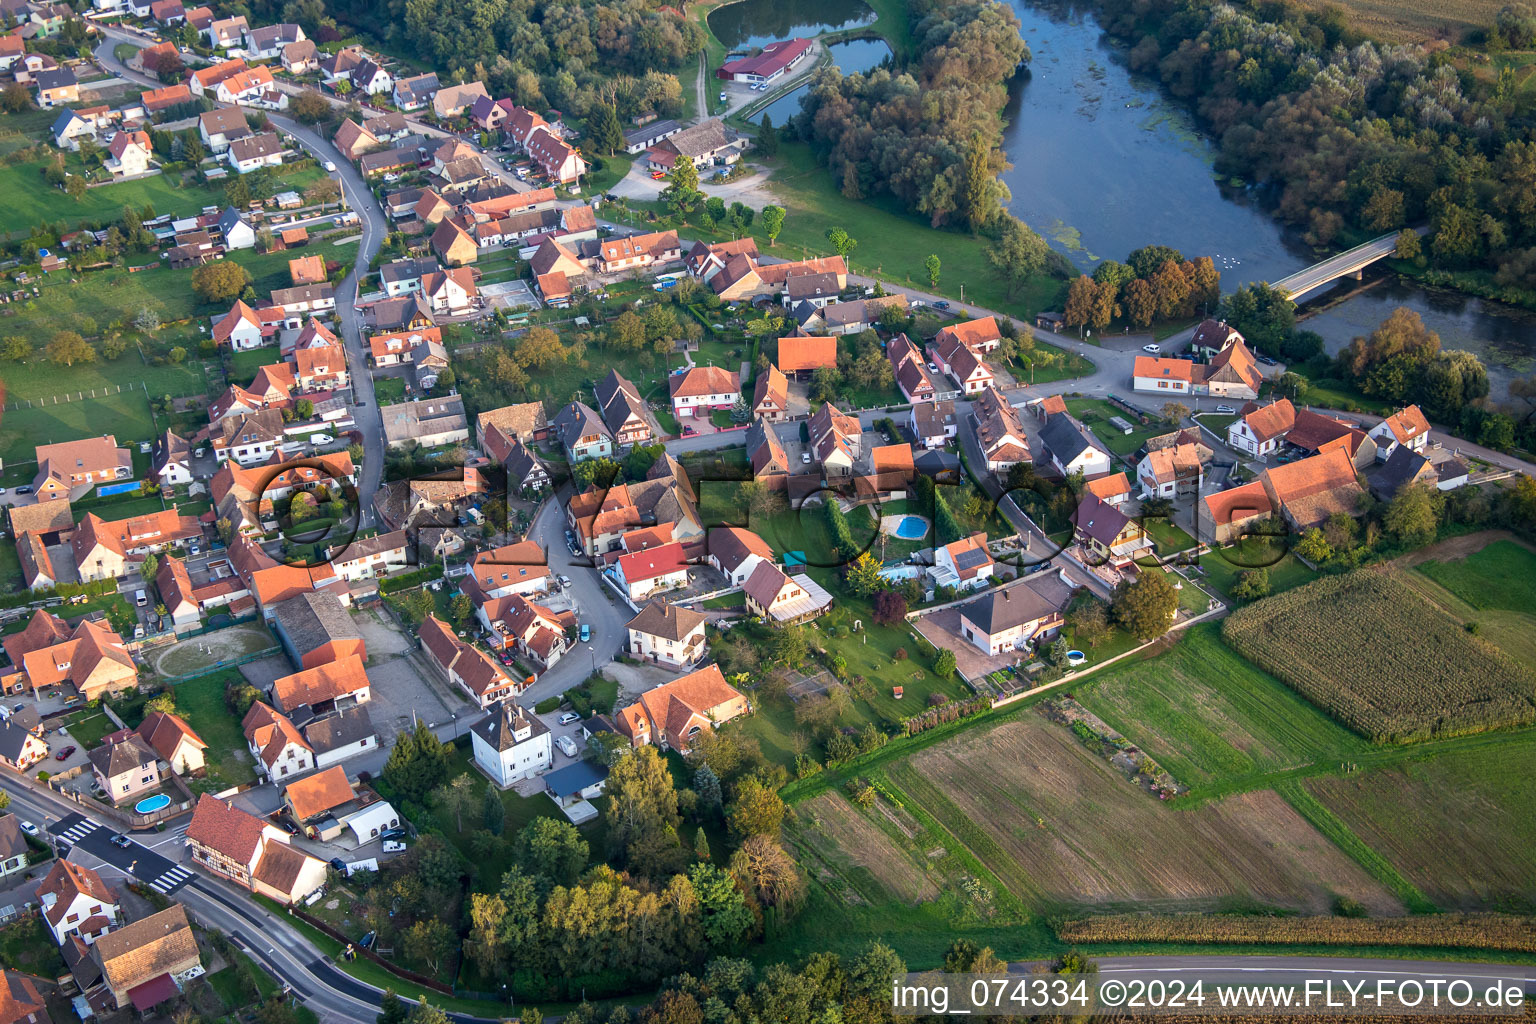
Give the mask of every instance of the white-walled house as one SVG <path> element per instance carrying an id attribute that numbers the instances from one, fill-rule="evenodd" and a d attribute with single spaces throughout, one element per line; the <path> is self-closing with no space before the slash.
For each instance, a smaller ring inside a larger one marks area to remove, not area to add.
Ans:
<path id="1" fill-rule="evenodd" d="M 39 886 L 36 893 L 43 916 L 55 941 L 62 945 L 68 935 L 75 934 L 86 944 L 90 944 L 122 921 L 122 914 L 116 893 L 111 890 L 94 870 L 59 857 Z"/>
<path id="2" fill-rule="evenodd" d="M 644 661 L 679 669 L 693 667 L 707 652 L 705 633 L 706 615 L 663 600 L 654 600 L 646 605 L 627 625 L 628 643 L 627 652 Z"/>
<path id="3" fill-rule="evenodd" d="M 552 739 L 548 727 L 530 712 L 513 702 L 504 702 L 471 730 L 474 761 L 498 787 L 504 789 L 518 781 L 535 775 L 549 768 L 553 761 Z"/>
<path id="4" fill-rule="evenodd" d="M 1376 459 L 1380 462 L 1386 462 L 1400 444 L 1415 452 L 1422 453 L 1427 443 L 1430 427 L 1418 405 L 1411 405 L 1386 418 L 1369 431 L 1368 436 L 1377 444 Z"/>

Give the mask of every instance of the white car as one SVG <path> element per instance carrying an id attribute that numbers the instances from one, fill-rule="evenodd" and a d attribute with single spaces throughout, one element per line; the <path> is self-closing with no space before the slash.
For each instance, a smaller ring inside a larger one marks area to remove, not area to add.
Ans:
<path id="1" fill-rule="evenodd" d="M 577 756 L 577 747 L 573 740 L 568 736 L 561 736 L 556 739 L 556 746 L 567 756 L 573 758 Z"/>
<path id="2" fill-rule="evenodd" d="M 1143 351 L 1153 354 L 1160 354 L 1161 350 L 1159 345 L 1155 344 L 1149 344 L 1142 346 Z"/>
<path id="3" fill-rule="evenodd" d="M 809 451 L 802 451 L 801 460 L 803 464 L 810 464 L 812 461 L 812 457 Z"/>
<path id="4" fill-rule="evenodd" d="M 23 832 L 30 836 L 37 837 L 39 834 L 39 829 L 37 825 L 29 821 L 22 821 L 19 826 Z"/>
<path id="5" fill-rule="evenodd" d="M 557 723 L 562 726 L 573 724 L 580 721 L 581 716 L 573 711 L 569 711 L 560 715 Z"/>
<path id="6" fill-rule="evenodd" d="M 1219 414 L 1236 414 L 1236 409 L 1229 405 L 1218 405 L 1215 411 Z"/>
<path id="7" fill-rule="evenodd" d="M 312 434 L 310 437 L 310 443 L 317 446 L 322 445 L 328 445 L 334 443 L 335 438 L 326 434 Z"/>
<path id="8" fill-rule="evenodd" d="M 324 164 L 325 170 L 329 173 L 334 173 L 336 170 L 336 165 L 333 161 L 327 160 Z"/>

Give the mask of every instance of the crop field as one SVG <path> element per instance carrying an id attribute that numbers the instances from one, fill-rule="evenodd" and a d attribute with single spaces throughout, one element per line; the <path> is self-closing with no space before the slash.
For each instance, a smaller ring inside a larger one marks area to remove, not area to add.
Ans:
<path id="1" fill-rule="evenodd" d="M 1026 713 L 993 729 L 971 730 L 920 752 L 887 770 L 888 780 L 905 794 L 904 803 L 933 818 L 1013 895 L 1041 912 L 1070 908 L 1166 910 L 1207 910 L 1254 904 L 1320 913 L 1342 894 L 1379 913 L 1401 912 L 1400 903 L 1272 791 L 1244 793 L 1179 811 L 1128 785 L 1119 772 L 1083 747 L 1069 731 Z"/>
<path id="2" fill-rule="evenodd" d="M 1536 952 L 1536 936 L 1529 918 L 1510 914 L 1437 914 L 1403 918 L 1279 917 L 1248 915 L 1108 915 L 1061 922 L 1057 931 L 1064 943 L 1093 943 L 1158 942 L 1255 945 L 1282 944 L 1474 948 Z"/>
<path id="3" fill-rule="evenodd" d="M 1221 641 L 1219 627 L 1212 623 L 1192 627 L 1169 652 L 1153 660 L 1118 663 L 1075 690 L 1076 699 L 1153 756 L 1184 785 L 1192 787 L 1305 765 L 1321 759 L 1340 760 L 1366 751 L 1368 743 L 1319 711 L 1292 689 L 1243 660 Z"/>
<path id="4" fill-rule="evenodd" d="M 920 853 L 902 848 L 876 821 L 877 815 L 892 813 L 884 803 L 868 811 L 859 809 L 837 792 L 828 792 L 805 804 L 797 812 L 808 825 L 798 834 L 818 855 L 831 862 L 839 875 L 850 880 L 866 899 L 895 898 L 907 903 L 916 903 L 935 897 L 939 890 L 930 878 Z M 897 828 L 893 817 L 888 823 L 890 828 Z"/>
<path id="5" fill-rule="evenodd" d="M 1304 786 L 1441 908 L 1506 909 L 1529 913 L 1536 908 L 1536 810 L 1530 799 L 1530 781 L 1536 773 L 1536 735 L 1527 733 L 1516 737 L 1489 737 L 1466 741 L 1432 758 L 1411 761 L 1390 769 L 1308 780 Z"/>
<path id="6" fill-rule="evenodd" d="M 1377 742 L 1407 742 L 1472 733 L 1536 721 L 1533 676 L 1511 656 L 1463 627 L 1462 623 L 1428 601 L 1391 571 L 1367 569 L 1315 582 L 1242 609 L 1225 620 L 1222 636 L 1237 652 L 1290 685 L 1341 721 Z"/>
<path id="7" fill-rule="evenodd" d="M 1457 42 L 1474 30 L 1491 26 L 1499 9 L 1505 5 L 1504 0 L 1458 0 L 1454 3 L 1428 4 L 1412 0 L 1324 0 L 1302 0 L 1302 6 L 1315 9 L 1333 6 L 1342 7 L 1348 24 L 1367 35 L 1393 43 L 1422 42 L 1443 37 Z"/>

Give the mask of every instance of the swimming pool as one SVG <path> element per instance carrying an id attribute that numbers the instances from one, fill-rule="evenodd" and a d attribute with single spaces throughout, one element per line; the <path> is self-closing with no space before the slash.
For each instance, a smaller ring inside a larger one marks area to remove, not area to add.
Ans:
<path id="1" fill-rule="evenodd" d="M 920 539 L 927 535 L 930 526 L 924 517 L 907 515 L 903 517 L 896 525 L 894 535 L 900 539 L 915 540 Z"/>
<path id="2" fill-rule="evenodd" d="M 163 809 L 169 805 L 172 799 L 166 794 L 160 793 L 144 799 L 135 804 L 135 812 L 142 814 L 151 813 Z"/>

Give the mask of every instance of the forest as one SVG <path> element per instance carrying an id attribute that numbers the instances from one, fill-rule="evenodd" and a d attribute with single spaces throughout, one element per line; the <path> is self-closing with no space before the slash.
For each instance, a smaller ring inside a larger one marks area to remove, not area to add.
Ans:
<path id="1" fill-rule="evenodd" d="M 1305 230 L 1308 241 L 1326 247 L 1424 222 L 1431 227 L 1425 254 L 1435 267 L 1447 271 L 1477 271 L 1487 276 L 1491 293 L 1517 301 L 1536 287 L 1536 143 L 1530 142 L 1530 123 L 1517 112 L 1514 82 L 1508 75 L 1489 83 L 1455 69 L 1447 55 L 1416 46 L 1385 45 L 1353 36 L 1336 8 L 1304 12 L 1272 1 L 1245 8 L 1207 0 L 1099 0 L 1093 5 L 1108 33 L 1128 46 L 1131 69 L 1156 76 L 1173 95 L 1187 102 L 1218 141 L 1217 174 L 1245 181 L 1272 200 L 1278 217 Z"/>

